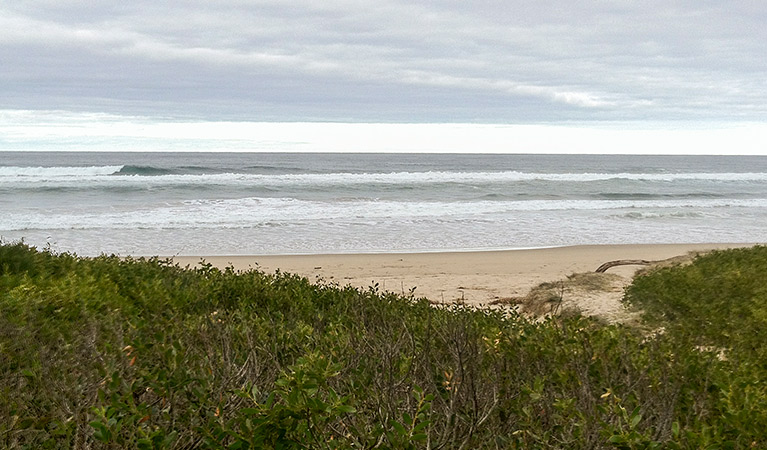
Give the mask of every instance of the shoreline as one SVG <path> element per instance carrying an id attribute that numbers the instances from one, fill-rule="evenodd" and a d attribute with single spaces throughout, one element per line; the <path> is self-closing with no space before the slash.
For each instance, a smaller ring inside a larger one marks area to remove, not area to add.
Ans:
<path id="1" fill-rule="evenodd" d="M 195 266 L 203 260 L 219 268 L 231 266 L 236 270 L 258 269 L 266 273 L 272 273 L 277 270 L 306 277 L 310 280 L 366 289 L 377 284 L 380 290 L 406 294 L 413 288 L 415 297 L 425 297 L 434 302 L 447 303 L 458 301 L 476 305 L 487 304 L 499 299 L 523 296 L 533 287 L 545 282 L 561 280 L 574 273 L 591 272 L 605 262 L 622 259 L 662 260 L 695 252 L 753 246 L 753 243 L 709 243 L 705 244 L 632 244 L 588 245 L 511 250 L 403 253 L 280 255 L 179 256 L 169 258 L 182 266 Z M 630 265 L 612 268 L 608 272 L 621 276 L 629 282 L 639 266 Z"/>

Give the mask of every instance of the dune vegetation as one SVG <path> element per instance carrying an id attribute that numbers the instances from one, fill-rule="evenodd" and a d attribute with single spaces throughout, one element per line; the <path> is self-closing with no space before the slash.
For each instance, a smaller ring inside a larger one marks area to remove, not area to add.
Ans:
<path id="1" fill-rule="evenodd" d="M 643 326 L 614 325 L 573 314 L 534 321 L 511 311 L 478 310 L 463 306 L 434 307 L 426 300 L 379 291 L 377 286 L 362 290 L 309 280 L 290 274 L 220 270 L 206 264 L 186 269 L 158 259 L 84 258 L 38 250 L 18 243 L 0 245 L 0 448 L 336 449 L 359 448 L 406 449 L 542 448 L 767 448 L 767 361 L 764 344 L 767 331 L 767 247 L 716 252 L 696 259 L 692 264 L 653 270 L 637 278 L 626 292 L 626 305 L 644 310 Z"/>

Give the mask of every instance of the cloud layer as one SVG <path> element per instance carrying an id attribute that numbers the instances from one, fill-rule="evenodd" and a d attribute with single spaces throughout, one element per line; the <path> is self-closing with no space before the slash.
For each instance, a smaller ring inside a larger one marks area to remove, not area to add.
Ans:
<path id="1" fill-rule="evenodd" d="M 580 2 L 402 1 L 394 0 L 258 1 L 236 0 L 167 2 L 115 2 L 19 0 L 0 4 L 0 94 L 5 108 L 89 111 L 216 120 L 466 122 L 666 121 L 765 121 L 767 113 L 767 4 L 763 2 L 666 1 L 628 2 L 609 0 Z"/>

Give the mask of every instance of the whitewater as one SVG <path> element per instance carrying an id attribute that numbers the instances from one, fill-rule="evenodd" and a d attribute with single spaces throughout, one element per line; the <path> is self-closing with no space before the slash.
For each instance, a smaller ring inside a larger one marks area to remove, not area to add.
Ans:
<path id="1" fill-rule="evenodd" d="M 0 152 L 0 238 L 7 242 L 24 239 L 29 244 L 82 254 L 161 255 L 287 254 L 487 250 L 587 244 L 764 242 L 767 216 L 767 157 L 689 156 L 517 155 L 206 153 L 36 153 Z"/>

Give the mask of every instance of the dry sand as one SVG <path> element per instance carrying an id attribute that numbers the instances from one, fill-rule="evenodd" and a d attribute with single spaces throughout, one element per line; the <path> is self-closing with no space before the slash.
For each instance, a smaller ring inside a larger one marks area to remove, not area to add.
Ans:
<path id="1" fill-rule="evenodd" d="M 561 280 L 574 273 L 592 272 L 604 262 L 621 259 L 663 260 L 693 252 L 744 246 L 748 244 L 661 244 L 657 245 L 613 245 L 579 246 L 500 251 L 433 253 L 261 256 L 248 256 L 174 257 L 180 265 L 197 265 L 202 259 L 218 267 L 232 266 L 238 270 L 256 268 L 268 273 L 278 270 L 304 276 L 310 279 L 364 288 L 378 284 L 380 289 L 400 293 L 408 293 L 413 287 L 416 297 L 425 297 L 435 302 L 451 302 L 460 301 L 474 305 L 486 305 L 498 300 L 526 295 L 531 288 L 545 282 Z M 567 301 L 587 314 L 600 315 L 611 320 L 620 320 L 621 307 L 618 302 L 622 294 L 623 287 L 629 283 L 634 273 L 641 266 L 618 266 L 607 271 L 617 275 L 603 292 L 567 292 Z"/>

